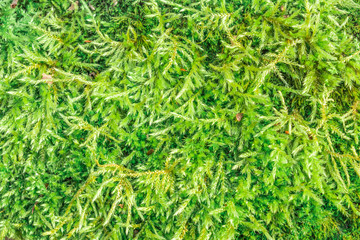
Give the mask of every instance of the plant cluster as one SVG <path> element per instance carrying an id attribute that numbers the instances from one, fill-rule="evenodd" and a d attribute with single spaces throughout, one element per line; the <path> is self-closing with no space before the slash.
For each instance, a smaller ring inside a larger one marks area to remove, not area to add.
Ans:
<path id="1" fill-rule="evenodd" d="M 360 5 L 350 0 L 141 0 L 19 1 L 5 0 L 0 3 L 0 239 L 155 239 L 360 239 L 359 217 L 360 213 L 360 159 L 359 154 L 360 112 L 360 48 L 356 22 L 360 21 Z"/>

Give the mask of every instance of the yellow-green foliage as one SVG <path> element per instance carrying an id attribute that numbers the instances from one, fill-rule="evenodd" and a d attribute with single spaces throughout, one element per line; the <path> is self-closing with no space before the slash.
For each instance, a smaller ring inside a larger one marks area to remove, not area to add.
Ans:
<path id="1" fill-rule="evenodd" d="M 360 169 L 359 133 L 360 107 L 359 91 L 360 49 L 355 22 L 360 20 L 356 12 L 360 11 L 359 5 L 351 0 L 136 0 L 42 1 L 20 0 L 13 9 L 10 0 L 0 1 L 0 239 L 7 237 L 18 239 L 305 239 L 359 239 Z"/>

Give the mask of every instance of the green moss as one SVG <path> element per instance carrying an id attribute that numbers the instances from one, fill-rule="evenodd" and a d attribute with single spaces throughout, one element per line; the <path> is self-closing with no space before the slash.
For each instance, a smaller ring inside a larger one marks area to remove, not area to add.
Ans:
<path id="1" fill-rule="evenodd" d="M 349 0 L 291 1 L 282 0 L 222 1 L 159 0 L 111 1 L 20 1 L 14 9 L 10 8 L 11 0 L 0 2 L 0 239 L 7 237 L 18 239 L 120 239 L 357 239 L 359 235 L 359 117 L 359 77 L 358 4 Z M 240 113 L 244 115 L 239 121 L 236 116 Z"/>

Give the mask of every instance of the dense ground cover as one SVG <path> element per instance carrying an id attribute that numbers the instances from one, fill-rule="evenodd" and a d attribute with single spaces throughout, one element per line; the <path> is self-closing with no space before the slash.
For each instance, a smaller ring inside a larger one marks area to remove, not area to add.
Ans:
<path id="1" fill-rule="evenodd" d="M 75 1 L 45 0 L 0 1 L 0 239 L 132 239 L 359 239 L 360 189 L 359 136 L 360 126 L 359 72 L 360 68 L 359 21 L 360 6 L 349 0 L 272 1 L 268 0 L 106 0 Z"/>

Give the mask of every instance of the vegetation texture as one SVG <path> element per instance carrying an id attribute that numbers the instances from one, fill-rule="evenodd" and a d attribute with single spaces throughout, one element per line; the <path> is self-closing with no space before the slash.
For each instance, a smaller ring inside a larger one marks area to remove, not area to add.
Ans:
<path id="1" fill-rule="evenodd" d="M 69 1 L 65 0 L 1 0 L 0 5 L 0 238 L 27 239 L 270 239 L 360 239 L 360 145 L 359 141 L 360 125 L 360 83 L 359 4 L 350 0 L 116 0 Z"/>

